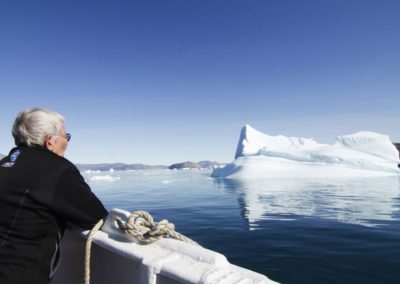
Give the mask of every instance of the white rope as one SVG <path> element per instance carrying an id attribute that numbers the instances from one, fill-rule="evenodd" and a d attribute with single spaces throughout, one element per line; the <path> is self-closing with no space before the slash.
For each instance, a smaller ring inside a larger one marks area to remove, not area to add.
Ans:
<path id="1" fill-rule="evenodd" d="M 131 213 L 127 221 L 125 222 L 119 217 L 115 217 L 115 221 L 117 222 L 119 228 L 124 234 L 128 234 L 134 238 L 139 243 L 144 245 L 152 243 L 162 238 L 168 237 L 177 239 L 196 246 L 201 246 L 189 238 L 175 231 L 175 225 L 164 219 L 159 222 L 154 222 L 152 217 L 149 212 L 141 210 Z M 90 284 L 90 267 L 91 245 L 95 233 L 100 229 L 104 222 L 102 219 L 92 228 L 86 241 L 85 262 L 85 267 L 84 284 Z"/>
<path id="2" fill-rule="evenodd" d="M 95 233 L 100 229 L 104 222 L 102 218 L 92 229 L 90 232 L 86 242 L 85 257 L 85 265 L 84 278 L 84 282 L 85 284 L 89 284 L 90 282 L 90 264 L 91 250 L 91 246 L 94 236 Z"/>

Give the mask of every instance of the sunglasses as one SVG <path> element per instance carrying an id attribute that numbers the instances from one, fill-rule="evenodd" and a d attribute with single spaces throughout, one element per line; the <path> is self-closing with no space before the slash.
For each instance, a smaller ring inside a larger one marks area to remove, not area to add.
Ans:
<path id="1" fill-rule="evenodd" d="M 68 141 L 70 141 L 71 137 L 71 134 L 69 133 L 64 134 L 66 135 L 52 135 L 55 136 L 59 137 L 63 137 Z"/>
<path id="2" fill-rule="evenodd" d="M 67 141 L 70 141 L 71 137 L 71 134 L 70 133 L 66 133 L 65 137 Z"/>

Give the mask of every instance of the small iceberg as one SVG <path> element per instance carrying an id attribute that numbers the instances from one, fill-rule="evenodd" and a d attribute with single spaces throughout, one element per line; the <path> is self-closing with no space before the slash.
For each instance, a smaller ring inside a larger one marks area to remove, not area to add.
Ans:
<path id="1" fill-rule="evenodd" d="M 118 176 L 102 175 L 98 175 L 90 177 L 90 180 L 93 181 L 102 181 L 111 182 L 120 180 L 120 177 Z"/>
<path id="2" fill-rule="evenodd" d="M 390 140 L 388 136 L 372 132 L 365 131 L 337 137 L 335 144 L 319 144 L 311 138 L 289 137 L 280 135 L 276 136 L 271 136 L 260 132 L 246 124 L 242 129 L 234 161 L 221 168 L 215 168 L 212 173 L 212 177 L 231 178 L 270 178 L 293 177 L 344 177 L 367 176 L 381 176 L 400 175 L 399 162 L 399 152 Z"/>

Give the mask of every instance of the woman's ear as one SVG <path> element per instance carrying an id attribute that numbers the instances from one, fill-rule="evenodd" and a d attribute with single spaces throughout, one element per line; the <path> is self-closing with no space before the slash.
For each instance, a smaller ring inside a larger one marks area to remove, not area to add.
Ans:
<path id="1" fill-rule="evenodd" d="M 52 139 L 53 137 L 49 135 L 48 135 L 44 143 L 44 147 L 49 150 L 52 151 L 54 147 L 54 140 Z"/>

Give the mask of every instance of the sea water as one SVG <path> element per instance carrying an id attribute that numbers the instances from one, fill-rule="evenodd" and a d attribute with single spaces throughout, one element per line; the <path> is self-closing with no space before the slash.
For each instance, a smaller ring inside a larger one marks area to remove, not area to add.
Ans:
<path id="1" fill-rule="evenodd" d="M 287 283 L 400 283 L 400 177 L 336 179 L 280 179 L 237 181 L 211 179 L 209 170 L 161 170 L 159 171 L 122 171 L 95 173 L 84 173 L 84 177 L 108 209 L 121 208 L 129 211 L 142 210 L 149 211 L 156 220 L 167 219 L 176 225 L 176 230 L 198 242 L 203 246 L 224 254 L 231 263 L 259 272 L 278 282 Z"/>

